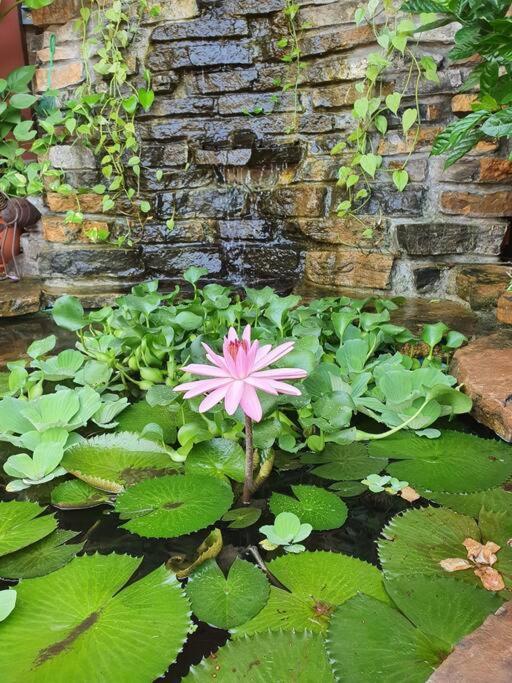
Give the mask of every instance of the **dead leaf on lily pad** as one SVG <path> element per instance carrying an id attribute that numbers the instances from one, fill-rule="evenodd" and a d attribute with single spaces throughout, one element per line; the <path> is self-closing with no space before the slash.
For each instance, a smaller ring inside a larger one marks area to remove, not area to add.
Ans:
<path id="1" fill-rule="evenodd" d="M 199 566 L 208 560 L 216 558 L 222 550 L 223 544 L 223 540 L 221 531 L 215 528 L 206 538 L 200 546 L 198 547 L 193 560 L 189 559 L 182 555 L 173 555 L 166 563 L 167 568 L 174 572 L 178 579 L 186 578 Z"/>
<path id="2" fill-rule="evenodd" d="M 486 565 L 490 566 L 494 565 L 497 560 L 496 553 L 500 550 L 500 546 L 491 541 L 484 545 L 468 537 L 463 543 L 467 550 L 468 559 L 480 565 Z"/>
<path id="3" fill-rule="evenodd" d="M 489 566 L 481 566 L 474 570 L 475 575 L 479 577 L 484 588 L 489 591 L 500 591 L 505 589 L 505 583 L 500 573 L 496 570 Z"/>
<path id="4" fill-rule="evenodd" d="M 447 558 L 439 563 L 444 570 L 448 572 L 452 572 L 466 570 L 472 568 L 473 566 L 470 562 L 464 559 L 460 558 Z"/>
<path id="5" fill-rule="evenodd" d="M 414 488 L 409 486 L 405 486 L 401 491 L 400 496 L 406 501 L 411 503 L 416 501 L 420 499 L 421 497 Z"/>

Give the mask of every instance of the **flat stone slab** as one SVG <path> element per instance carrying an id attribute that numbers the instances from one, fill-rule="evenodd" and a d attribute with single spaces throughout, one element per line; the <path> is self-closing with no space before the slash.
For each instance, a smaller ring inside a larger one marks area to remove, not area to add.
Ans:
<path id="1" fill-rule="evenodd" d="M 512 602 L 508 602 L 493 615 L 489 616 L 482 626 L 462 640 L 453 651 L 429 679 L 427 683 L 510 683 L 512 679 Z"/>
<path id="2" fill-rule="evenodd" d="M 505 441 L 512 442 L 512 330 L 502 330 L 494 334 L 477 339 L 455 353 L 452 363 L 451 372 L 464 387 L 464 391 L 474 400 L 473 416 L 480 422 L 490 428 Z M 512 680 L 512 671 L 509 680 Z"/>
<path id="3" fill-rule="evenodd" d="M 37 281 L 29 280 L 23 280 L 16 282 L 9 280 L 0 281 L 0 318 L 21 316 L 40 311 L 42 291 L 40 285 Z"/>
<path id="4" fill-rule="evenodd" d="M 26 356 L 26 349 L 34 340 L 43 338 L 52 334 L 56 335 L 57 341 L 55 352 L 68 348 L 74 347 L 76 340 L 76 335 L 72 332 L 57 327 L 50 316 L 44 313 L 40 313 L 22 318 L 8 318 L 0 319 L 0 372 L 7 363 Z"/>

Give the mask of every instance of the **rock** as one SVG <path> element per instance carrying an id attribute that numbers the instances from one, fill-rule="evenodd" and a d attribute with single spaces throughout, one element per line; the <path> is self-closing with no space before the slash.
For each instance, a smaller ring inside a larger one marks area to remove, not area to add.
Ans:
<path id="1" fill-rule="evenodd" d="M 84 80 L 84 71 L 82 62 L 70 62 L 68 63 L 55 65 L 51 73 L 51 84 L 53 89 L 62 89 L 72 85 L 76 85 L 80 83 Z M 35 77 L 36 85 L 36 89 L 39 93 L 47 90 L 50 77 L 50 72 L 49 68 L 38 68 Z"/>
<path id="2" fill-rule="evenodd" d="M 44 26 L 52 24 L 65 24 L 71 20 L 77 18 L 79 14 L 81 6 L 81 0 L 55 0 L 51 5 L 40 9 L 32 10 L 31 15 L 33 26 Z"/>
<path id="3" fill-rule="evenodd" d="M 269 240 L 272 236 L 272 226 L 270 221 L 260 220 L 243 220 L 241 221 L 219 221 L 219 233 L 222 240 Z"/>
<path id="4" fill-rule="evenodd" d="M 298 221 L 298 225 L 301 232 L 307 237 L 315 241 L 348 246 L 356 246 L 365 244 L 361 234 L 366 229 L 373 229 L 375 234 L 380 231 L 380 222 L 377 217 L 361 215 L 362 216 L 349 216 L 344 218 L 340 218 L 333 216 L 326 218 L 310 220 L 302 219 Z"/>
<path id="5" fill-rule="evenodd" d="M 449 214 L 458 214 L 470 216 L 483 217 L 489 216 L 496 217 L 507 217 L 512 215 L 512 191 L 502 191 L 485 194 L 473 192 L 452 192 L 448 191 L 441 194 L 441 207 L 443 212 Z"/>
<path id="6" fill-rule="evenodd" d="M 506 288 L 510 279 L 509 272 L 511 265 L 502 264 L 474 264 L 462 268 L 456 276 L 456 294 L 462 299 L 468 302 L 472 308 L 479 310 L 480 309 L 492 308 L 497 305 L 497 300 Z"/>
<path id="7" fill-rule="evenodd" d="M 144 269 L 138 249 L 118 248 L 108 244 L 72 245 L 49 244 L 40 251 L 38 258 L 39 271 L 42 276 L 47 277 L 53 276 L 74 277 L 104 276 L 136 279 L 144 276 Z"/>
<path id="8" fill-rule="evenodd" d="M 84 213 L 102 213 L 102 196 L 95 194 L 86 194 L 65 196 L 61 194 L 51 192 L 47 194 L 47 200 L 48 208 L 53 212 L 60 212 L 75 211 L 80 208 Z"/>
<path id="9" fill-rule="evenodd" d="M 325 187 L 312 185 L 297 186 L 280 188 L 269 194 L 268 199 L 265 203 L 265 212 L 268 214 L 286 218 L 290 216 L 306 217 L 323 216 L 325 212 L 325 205 L 327 194 L 327 190 Z"/>
<path id="10" fill-rule="evenodd" d="M 196 250 L 189 248 L 181 248 L 173 246 L 150 245 L 144 249 L 144 258 L 147 270 L 152 276 L 167 280 L 182 280 L 183 273 L 191 266 L 204 267 L 208 269 L 209 275 L 214 277 L 223 274 L 223 262 L 218 250 L 214 248 L 203 248 Z"/>
<path id="11" fill-rule="evenodd" d="M 478 100 L 478 95 L 474 94 L 458 94 L 453 97 L 451 103 L 451 108 L 454 113 L 468 113 L 472 111 L 472 104 Z"/>
<path id="12" fill-rule="evenodd" d="M 453 652 L 449 655 L 428 680 L 428 683 L 510 683 L 512 668 L 512 649 L 509 645 L 512 641 L 512 602 L 507 602 L 493 615 L 489 616 L 481 626 L 457 644 Z"/>
<path id="13" fill-rule="evenodd" d="M 49 155 L 49 159 L 53 167 L 66 170 L 81 169 L 92 169 L 96 168 L 96 160 L 91 150 L 77 144 L 75 145 L 57 145 L 50 148 Z"/>
<path id="14" fill-rule="evenodd" d="M 469 223 L 451 222 L 435 223 L 429 222 L 402 223 L 396 224 L 396 234 L 399 247 L 407 254 L 417 256 L 422 256 L 469 253 L 496 256 L 500 254 L 501 247 L 507 228 L 507 223 L 487 222 Z"/>
<path id="15" fill-rule="evenodd" d="M 40 310 L 41 298 L 42 292 L 40 282 L 28 280 L 23 280 L 16 282 L 9 280 L 0 281 L 0 318 L 5 318 L 25 315 L 36 312 Z"/>
<path id="16" fill-rule="evenodd" d="M 505 324 L 512 325 L 512 291 L 510 292 L 506 292 L 502 294 L 498 301 L 497 313 L 497 317 L 498 321 Z"/>
<path id="17" fill-rule="evenodd" d="M 108 235 L 110 231 L 109 222 L 85 220 L 82 224 L 66 223 L 63 216 L 43 216 L 42 221 L 44 238 L 50 242 L 66 243 L 79 242 L 91 242 L 90 236 L 97 234 L 104 234 Z"/>
<path id="18" fill-rule="evenodd" d="M 327 287 L 362 287 L 376 289 L 385 289 L 389 287 L 390 276 L 393 263 L 393 257 L 387 254 L 379 253 L 365 253 L 359 250 L 346 250 L 332 251 L 308 251 L 306 255 L 306 262 L 305 273 L 306 279 L 315 284 Z"/>
<path id="19" fill-rule="evenodd" d="M 248 26 L 246 21 L 242 19 L 227 17 L 217 14 L 202 16 L 187 22 L 175 22 L 162 25 L 155 29 L 151 37 L 152 42 L 164 42 L 195 38 L 205 39 L 218 37 L 223 38 L 242 36 L 248 35 Z"/>
<path id="20" fill-rule="evenodd" d="M 174 43 L 170 46 L 158 44 L 148 57 L 148 67 L 154 71 L 165 71 L 169 69 L 180 69 L 184 68 L 223 65 L 249 65 L 253 63 L 253 59 L 250 42 L 227 40 L 223 41 Z"/>
<path id="21" fill-rule="evenodd" d="M 474 403 L 472 414 L 477 420 L 494 431 L 505 441 L 512 442 L 512 330 L 502 330 L 492 335 L 483 337 L 456 351 L 452 362 L 451 371 L 456 377 L 459 383 L 464 384 L 464 391 L 473 399 Z"/>

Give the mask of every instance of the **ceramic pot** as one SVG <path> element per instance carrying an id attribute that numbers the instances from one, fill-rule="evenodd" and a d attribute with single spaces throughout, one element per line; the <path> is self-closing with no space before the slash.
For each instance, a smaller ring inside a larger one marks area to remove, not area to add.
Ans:
<path id="1" fill-rule="evenodd" d="M 1 251 L 0 256 L 0 276 L 6 275 L 5 274 L 3 263 L 9 264 L 20 252 L 20 239 L 22 232 L 21 228 L 15 229 L 13 225 L 6 228 L 4 222 L 0 217 L 0 247 Z"/>

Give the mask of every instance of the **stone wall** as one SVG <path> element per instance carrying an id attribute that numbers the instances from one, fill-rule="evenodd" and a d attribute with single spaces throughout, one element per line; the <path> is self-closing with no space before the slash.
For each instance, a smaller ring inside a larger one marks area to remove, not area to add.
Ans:
<path id="1" fill-rule="evenodd" d="M 25 241 L 25 271 L 42 278 L 48 299 L 68 290 L 92 301 L 101 293 L 119 292 L 142 278 L 158 277 L 170 284 L 191 264 L 208 266 L 213 279 L 253 285 L 270 284 L 282 290 L 324 288 L 330 291 L 360 290 L 413 295 L 459 297 L 475 308 L 492 307 L 507 281 L 507 259 L 512 255 L 507 218 L 512 215 L 512 164 L 506 160 L 507 152 L 491 142 L 479 145 L 476 151 L 445 172 L 439 159 L 429 157 L 430 144 L 441 127 L 454 117 L 470 110 L 472 95 L 455 94 L 469 71 L 469 64 L 450 64 L 446 57 L 453 36 L 445 29 L 422 35 L 421 52 L 432 56 L 439 65 L 440 84 L 430 83 L 421 95 L 422 125 L 420 139 L 410 163 L 411 185 L 399 194 L 384 174 L 377 178 L 363 222 L 376 230 L 372 242 L 363 241 L 360 221 L 338 218 L 334 211 L 342 196 L 335 182 L 340 161 L 329 152 L 352 128 L 351 108 L 357 80 L 363 76 L 372 39 L 370 31 L 351 22 L 357 3 L 352 0 L 302 0 L 301 20 L 312 25 L 300 38 L 304 64 L 300 88 L 301 109 L 297 133 L 286 134 L 294 112 L 290 93 L 276 98 L 276 79 L 288 79 L 275 41 L 286 32 L 281 0 L 174 0 L 161 2 L 162 17 L 144 26 L 132 50 L 134 80 L 147 68 L 151 70 L 157 95 L 153 110 L 138 121 L 143 160 L 142 189 L 156 210 L 137 246 L 127 249 L 88 243 L 81 228 L 64 224 L 63 213 L 74 205 L 67 199 L 49 192 L 41 234 Z M 30 46 L 40 66 L 36 81 L 40 90 L 46 86 L 49 33 L 56 33 L 58 46 L 54 82 L 64 93 L 83 79 L 78 38 L 72 29 L 80 0 L 58 0 L 49 8 L 34 12 Z M 51 158 L 64 169 L 72 185 L 98 182 L 93 157 L 75 146 L 56 148 Z M 379 148 L 388 168 L 396 165 L 410 153 L 410 141 L 404 141 L 397 129 Z M 98 197 L 85 195 L 80 201 L 89 222 L 116 224 L 116 216 L 101 216 Z M 405 81 L 405 65 L 398 62 L 388 81 L 399 85 Z M 170 233 L 164 222 L 175 211 L 176 228 Z M 162 181 L 157 180 L 156 169 L 164 170 Z M 263 115 L 247 115 L 262 108 Z"/>

